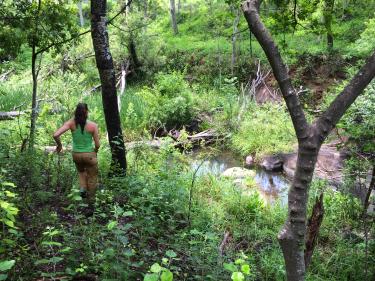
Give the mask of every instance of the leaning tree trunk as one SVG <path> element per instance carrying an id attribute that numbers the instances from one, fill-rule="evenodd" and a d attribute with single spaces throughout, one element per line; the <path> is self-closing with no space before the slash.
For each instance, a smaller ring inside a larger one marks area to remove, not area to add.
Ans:
<path id="1" fill-rule="evenodd" d="M 288 70 L 283 61 L 276 45 L 267 29 L 262 22 L 259 15 L 259 8 L 262 0 L 248 0 L 243 3 L 242 8 L 250 29 L 257 39 L 263 49 L 272 68 L 275 77 L 279 85 L 293 123 L 298 141 L 298 156 L 296 170 L 288 195 L 288 216 L 284 225 L 278 236 L 279 242 L 281 246 L 286 266 L 287 279 L 290 281 L 299 281 L 304 280 L 306 269 L 304 259 L 304 247 L 306 231 L 306 220 L 308 193 L 319 151 L 322 144 L 332 129 L 338 122 L 345 112 L 375 76 L 375 51 L 371 56 L 340 94 L 336 97 L 325 112 L 311 124 L 307 122 L 304 112 L 295 90 L 292 85 Z"/>
<path id="2" fill-rule="evenodd" d="M 109 48 L 109 41 L 106 23 L 106 0 L 91 0 L 91 32 L 97 67 L 99 72 L 102 87 L 102 99 L 108 136 L 112 155 L 112 168 L 120 168 L 120 173 L 125 173 L 127 164 L 126 161 L 126 154 L 121 126 L 120 118 L 117 101 L 116 86 L 115 74 L 113 60 Z"/>
<path id="3" fill-rule="evenodd" d="M 178 29 L 176 17 L 175 0 L 170 0 L 170 12 L 172 27 L 174 35 L 178 34 Z"/>

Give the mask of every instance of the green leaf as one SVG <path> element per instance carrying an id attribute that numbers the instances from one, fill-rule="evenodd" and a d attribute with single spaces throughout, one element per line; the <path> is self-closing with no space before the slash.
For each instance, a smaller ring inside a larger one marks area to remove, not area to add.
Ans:
<path id="1" fill-rule="evenodd" d="M 157 263 L 155 263 L 151 266 L 150 271 L 154 273 L 158 273 L 162 271 L 163 268 Z"/>
<path id="2" fill-rule="evenodd" d="M 239 269 L 232 263 L 224 263 L 224 269 L 225 269 L 231 272 L 235 272 Z"/>
<path id="3" fill-rule="evenodd" d="M 247 264 L 245 264 L 241 266 L 241 271 L 246 275 L 250 275 L 250 266 Z"/>
<path id="4" fill-rule="evenodd" d="M 1 220 L 7 225 L 10 227 L 14 228 L 14 222 L 10 220 L 6 219 Z"/>
<path id="5" fill-rule="evenodd" d="M 50 246 L 61 246 L 63 245 L 59 242 L 51 241 L 44 241 L 40 244 Z"/>
<path id="6" fill-rule="evenodd" d="M 16 197 L 16 194 L 12 192 L 6 190 L 5 192 L 6 196 L 12 198 Z"/>
<path id="7" fill-rule="evenodd" d="M 236 265 L 241 264 L 245 263 L 246 262 L 242 259 L 237 259 L 236 261 L 235 259 L 235 264 L 238 264 Z"/>
<path id="8" fill-rule="evenodd" d="M 6 280 L 8 276 L 7 274 L 0 274 L 0 281 Z"/>
<path id="9" fill-rule="evenodd" d="M 177 254 L 172 250 L 168 250 L 166 253 L 166 254 L 169 258 L 173 258 L 177 257 Z"/>
<path id="10" fill-rule="evenodd" d="M 117 221 L 110 221 L 107 225 L 107 229 L 110 230 L 111 230 L 117 225 Z"/>
<path id="11" fill-rule="evenodd" d="M 63 260 L 63 259 L 64 258 L 55 256 L 51 258 L 50 257 L 49 261 L 55 264 Z"/>
<path id="12" fill-rule="evenodd" d="M 127 217 L 131 217 L 133 214 L 133 212 L 131 211 L 127 211 L 123 213 L 123 216 Z"/>
<path id="13" fill-rule="evenodd" d="M 233 281 L 243 281 L 245 279 L 244 275 L 240 272 L 233 272 L 231 278 Z"/>
<path id="14" fill-rule="evenodd" d="M 13 183 L 9 182 L 3 182 L 2 185 L 4 186 L 15 187 L 17 186 Z"/>
<path id="15" fill-rule="evenodd" d="M 5 261 L 1 261 L 0 264 L 0 270 L 1 272 L 9 270 L 14 266 L 15 262 L 15 260 L 7 260 Z"/>
<path id="16" fill-rule="evenodd" d="M 161 281 L 173 281 L 173 273 L 167 269 L 168 270 L 163 271 L 163 273 L 161 275 Z"/>
<path id="17" fill-rule="evenodd" d="M 158 281 L 159 277 L 158 274 L 146 274 L 144 278 L 144 281 Z"/>

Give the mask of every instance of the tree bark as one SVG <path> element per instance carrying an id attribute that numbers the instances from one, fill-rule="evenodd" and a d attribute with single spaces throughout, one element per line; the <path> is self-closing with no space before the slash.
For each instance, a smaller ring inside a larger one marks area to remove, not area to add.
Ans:
<path id="1" fill-rule="evenodd" d="M 324 3 L 324 12 L 323 10 L 324 24 L 326 29 L 327 43 L 327 48 L 329 52 L 331 52 L 333 48 L 333 39 L 332 24 L 333 14 L 334 4 L 334 0 L 325 0 Z"/>
<path id="2" fill-rule="evenodd" d="M 38 3 L 37 14 L 36 12 L 35 18 L 32 43 L 32 57 L 31 55 L 32 63 L 32 79 L 33 83 L 32 90 L 32 102 L 31 115 L 30 126 L 29 145 L 29 149 L 33 149 L 35 141 L 36 118 L 37 116 L 37 78 L 39 70 L 36 69 L 36 64 L 37 56 L 38 54 L 36 50 L 37 46 L 36 39 L 38 36 L 39 17 L 39 13 L 41 9 L 41 0 L 39 0 Z"/>
<path id="3" fill-rule="evenodd" d="M 233 77 L 234 73 L 234 69 L 236 61 L 237 50 L 236 45 L 238 29 L 238 26 L 240 18 L 240 11 L 241 10 L 237 9 L 235 11 L 235 18 L 233 24 L 232 44 L 232 48 L 231 63 L 231 74 Z"/>
<path id="4" fill-rule="evenodd" d="M 126 155 L 117 100 L 115 74 L 112 56 L 109 47 L 109 41 L 106 23 L 106 0 L 91 0 L 91 32 L 96 61 L 102 86 L 102 99 L 105 118 L 112 158 L 112 170 L 117 174 L 125 174 L 127 166 L 126 159 Z"/>
<path id="5" fill-rule="evenodd" d="M 80 22 L 80 26 L 83 27 L 84 25 L 84 18 L 82 8 L 82 1 L 80 1 L 77 3 L 79 14 Z"/>
<path id="6" fill-rule="evenodd" d="M 177 35 L 178 33 L 178 29 L 176 17 L 175 0 L 170 0 L 170 12 L 172 27 L 174 35 Z"/>
<path id="7" fill-rule="evenodd" d="M 329 107 L 322 115 L 311 124 L 308 123 L 295 90 L 292 85 L 288 70 L 283 61 L 276 45 L 268 31 L 262 22 L 259 15 L 259 8 L 262 0 L 248 0 L 243 3 L 242 8 L 250 29 L 257 39 L 263 49 L 272 68 L 275 77 L 279 85 L 293 123 L 298 141 L 298 154 L 296 171 L 290 188 L 288 194 L 288 216 L 284 226 L 278 236 L 279 242 L 281 246 L 286 266 L 287 279 L 290 281 L 299 281 L 304 280 L 306 269 L 304 259 L 304 246 L 306 231 L 306 214 L 308 197 L 308 193 L 319 151 L 322 144 L 331 130 L 337 123 L 348 108 L 362 92 L 375 76 L 375 51 L 372 55 L 344 89 L 334 100 Z"/>
<path id="8" fill-rule="evenodd" d="M 323 220 L 324 212 L 323 197 L 323 193 L 321 193 L 320 197 L 316 199 L 316 201 L 313 207 L 312 214 L 308 222 L 306 240 L 305 246 L 306 246 L 304 254 L 305 266 L 305 268 L 308 268 L 311 261 L 312 255 L 315 247 L 319 232 L 321 224 Z"/>

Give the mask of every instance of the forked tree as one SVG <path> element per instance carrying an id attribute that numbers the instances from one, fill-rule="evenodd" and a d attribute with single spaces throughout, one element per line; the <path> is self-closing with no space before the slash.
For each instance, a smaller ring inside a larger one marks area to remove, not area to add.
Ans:
<path id="1" fill-rule="evenodd" d="M 291 118 L 298 141 L 298 156 L 296 169 L 293 180 L 288 193 L 288 215 L 285 223 L 278 236 L 278 239 L 282 249 L 286 267 L 287 279 L 290 281 L 300 281 L 305 279 L 306 268 L 304 258 L 304 249 L 306 230 L 306 222 L 307 204 L 310 184 L 312 180 L 314 170 L 320 148 L 325 139 L 349 107 L 362 92 L 375 76 L 375 52 L 369 57 L 365 63 L 357 73 L 323 113 L 311 123 L 307 122 L 304 112 L 290 78 L 287 67 L 284 63 L 277 46 L 264 24 L 262 22 L 259 13 L 259 8 L 261 4 L 262 0 L 248 0 L 242 3 L 242 8 L 246 19 L 250 29 L 257 39 L 266 55 L 280 88 Z"/>

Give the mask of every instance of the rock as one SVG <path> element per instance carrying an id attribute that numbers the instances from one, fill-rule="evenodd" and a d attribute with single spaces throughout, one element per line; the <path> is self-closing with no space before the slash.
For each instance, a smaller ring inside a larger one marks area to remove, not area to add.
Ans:
<path id="1" fill-rule="evenodd" d="M 261 164 L 261 167 L 267 171 L 279 172 L 282 171 L 283 167 L 283 162 L 282 155 L 274 155 L 272 156 L 268 156 L 264 158 Z"/>
<path id="2" fill-rule="evenodd" d="M 226 170 L 222 173 L 222 176 L 227 177 L 229 177 L 237 179 L 243 179 L 247 177 L 254 177 L 255 175 L 255 171 L 254 171 L 239 167 L 233 167 Z"/>
<path id="3" fill-rule="evenodd" d="M 255 163 L 254 158 L 250 155 L 246 157 L 245 160 L 245 168 L 251 168 L 253 167 Z"/>
<path id="4" fill-rule="evenodd" d="M 336 147 L 328 144 L 324 144 L 321 148 L 318 156 L 316 165 L 314 175 L 319 178 L 328 180 L 332 184 L 337 186 L 341 184 L 343 179 L 343 164 L 346 157 L 346 152 L 337 150 Z M 297 153 L 291 153 L 289 154 L 284 154 L 280 156 L 282 158 L 283 166 L 282 164 L 283 170 L 288 177 L 293 177 L 296 169 L 297 157 Z"/>

